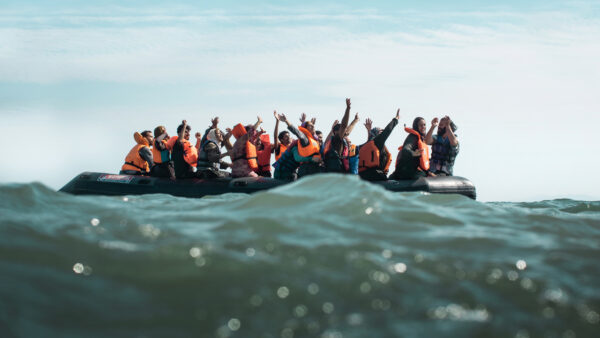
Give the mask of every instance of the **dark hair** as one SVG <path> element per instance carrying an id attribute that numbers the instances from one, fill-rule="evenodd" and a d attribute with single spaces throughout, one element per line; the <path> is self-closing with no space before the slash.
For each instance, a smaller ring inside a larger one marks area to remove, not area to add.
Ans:
<path id="1" fill-rule="evenodd" d="M 333 132 L 336 133 L 338 132 L 341 127 L 341 124 L 339 123 L 335 125 L 332 129 Z"/>
<path id="2" fill-rule="evenodd" d="M 421 120 L 425 121 L 425 119 L 421 117 L 416 117 L 418 118 L 415 118 L 412 125 L 412 129 L 416 131 L 421 134 L 419 130 L 418 125 Z"/>
<path id="3" fill-rule="evenodd" d="M 458 128 L 454 122 L 452 120 L 450 123 L 450 127 L 453 133 L 454 132 L 458 129 Z"/>
<path id="4" fill-rule="evenodd" d="M 288 131 L 283 131 L 279 133 L 278 138 L 280 142 L 286 134 L 290 134 L 289 133 Z"/>
<path id="5" fill-rule="evenodd" d="M 155 137 L 159 137 L 161 135 L 166 132 L 166 128 L 163 126 L 157 126 L 154 130 L 154 135 Z"/>
<path id="6" fill-rule="evenodd" d="M 183 124 L 180 124 L 177 129 L 177 134 L 180 134 L 183 129 Z M 186 129 L 187 131 L 191 131 L 191 127 L 190 125 L 186 125 Z"/>
<path id="7" fill-rule="evenodd" d="M 322 135 L 322 132 L 320 130 L 316 130 L 315 133 L 315 134 L 320 135 Z"/>
<path id="8" fill-rule="evenodd" d="M 143 137 L 151 136 L 152 134 L 152 132 L 148 130 L 143 131 L 141 134 Z"/>

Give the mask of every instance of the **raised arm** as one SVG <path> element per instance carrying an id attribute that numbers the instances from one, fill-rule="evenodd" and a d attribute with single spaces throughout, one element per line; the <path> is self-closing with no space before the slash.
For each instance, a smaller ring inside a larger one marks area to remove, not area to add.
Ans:
<path id="1" fill-rule="evenodd" d="M 276 109 L 274 112 L 274 116 L 276 120 L 276 122 L 274 132 L 274 142 L 273 150 L 278 149 L 279 145 L 278 133 L 279 131 L 279 118 L 278 120 Z"/>
<path id="2" fill-rule="evenodd" d="M 431 122 L 431 126 L 425 137 L 425 143 L 428 145 L 432 145 L 433 143 L 433 137 L 432 137 L 434 129 L 438 126 L 439 122 L 439 120 L 436 116 Z"/>
<path id="3" fill-rule="evenodd" d="M 254 126 L 253 125 L 254 130 L 258 130 L 258 128 L 263 121 L 261 117 L 259 116 L 257 116 L 257 121 Z"/>
<path id="4" fill-rule="evenodd" d="M 202 142 L 202 137 L 201 133 L 197 132 L 195 134 L 196 140 L 196 144 L 195 146 L 197 150 L 199 150 L 201 146 Z"/>
<path id="5" fill-rule="evenodd" d="M 182 123 L 183 127 L 179 133 L 178 132 L 178 137 L 177 142 L 180 144 L 182 144 L 187 126 L 187 122 L 186 120 L 182 120 Z"/>
<path id="6" fill-rule="evenodd" d="M 341 126 L 339 130 L 338 129 L 338 134 L 341 139 L 343 139 L 346 133 L 346 130 L 348 126 L 350 110 L 351 106 L 351 102 L 350 98 L 346 98 L 346 109 L 341 122 Z"/>
<path id="7" fill-rule="evenodd" d="M 450 144 L 452 147 L 456 147 L 459 144 L 458 139 L 452 130 L 451 126 L 451 122 L 452 122 L 449 116 L 445 116 L 445 118 L 447 118 L 446 135 L 446 136 L 449 140 Z"/>
<path id="8" fill-rule="evenodd" d="M 398 109 L 396 113 L 396 115 L 384 129 L 381 133 L 374 138 L 374 142 L 376 146 L 381 150 L 384 146 L 387 139 L 391 134 L 392 130 L 397 126 L 400 116 L 400 109 Z"/>
<path id="9" fill-rule="evenodd" d="M 306 135 L 298 130 L 295 126 L 291 124 L 284 114 L 278 114 L 278 119 L 283 122 L 287 124 L 288 128 L 288 130 L 294 134 L 298 139 L 301 145 L 304 146 L 308 146 L 310 142 L 309 141 Z"/>
<path id="10" fill-rule="evenodd" d="M 353 130 L 356 124 L 358 123 L 359 119 L 358 113 L 356 113 L 354 118 L 353 120 L 347 128 L 346 131 L 345 135 L 347 135 L 349 136 Z"/>

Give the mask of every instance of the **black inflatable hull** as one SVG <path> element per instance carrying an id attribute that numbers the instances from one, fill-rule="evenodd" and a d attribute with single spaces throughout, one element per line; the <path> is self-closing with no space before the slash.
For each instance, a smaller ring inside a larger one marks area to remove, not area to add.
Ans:
<path id="1" fill-rule="evenodd" d="M 233 179 L 229 178 L 205 180 L 199 179 L 172 180 L 145 176 L 119 175 L 91 172 L 84 172 L 73 179 L 58 191 L 79 195 L 129 195 L 152 194 L 167 194 L 184 197 L 201 197 L 209 195 L 217 195 L 225 193 L 252 193 L 273 188 L 290 182 L 267 178 L 239 178 Z M 433 177 L 413 180 L 371 182 L 382 186 L 388 190 L 397 192 L 418 191 L 433 193 L 459 194 L 476 199 L 476 189 L 472 182 L 462 177 Z"/>

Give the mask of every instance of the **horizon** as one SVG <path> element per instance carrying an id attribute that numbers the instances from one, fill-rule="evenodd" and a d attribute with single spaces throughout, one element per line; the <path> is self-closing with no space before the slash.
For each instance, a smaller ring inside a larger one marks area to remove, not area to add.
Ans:
<path id="1" fill-rule="evenodd" d="M 265 0 L 249 7 L 232 0 L 210 7 L 183 0 L 164 6 L 156 1 L 92 1 L 82 4 L 64 0 L 49 5 L 41 1 L 8 1 L 0 6 L 0 118 L 10 140 L 26 140 L 40 148 L 10 146 L 0 167 L 0 184 L 38 181 L 57 190 L 82 171 L 117 173 L 132 144 L 132 133 L 165 125 L 171 136 L 182 119 L 187 119 L 194 131 L 204 132 L 212 117 L 220 116 L 222 130 L 239 122 L 251 124 L 259 113 L 271 138 L 274 125 L 273 110 L 283 113 L 296 124 L 301 113 L 318 118 L 316 127 L 326 135 L 333 121 L 342 117 L 346 96 L 352 99 L 351 119 L 357 111 L 361 119 L 350 138 L 356 144 L 363 144 L 367 135 L 362 124 L 367 117 L 383 128 L 401 108 L 400 123 L 386 143 L 394 158 L 406 135 L 401 124 L 410 125 L 416 116 L 424 117 L 428 126 L 433 118 L 448 115 L 457 123 L 461 150 L 455 162 L 455 175 L 466 177 L 475 183 L 479 201 L 532 201 L 565 198 L 600 201 L 600 180 L 590 177 L 600 165 L 600 158 L 593 156 L 600 143 L 593 133 L 600 123 L 600 3 L 590 1 L 510 3 L 478 6 L 469 0 L 452 4 L 437 1 L 421 4 L 382 2 L 365 6 L 356 1 L 323 4 L 311 1 L 301 6 Z M 584 162 L 581 169 L 569 161 Z"/>

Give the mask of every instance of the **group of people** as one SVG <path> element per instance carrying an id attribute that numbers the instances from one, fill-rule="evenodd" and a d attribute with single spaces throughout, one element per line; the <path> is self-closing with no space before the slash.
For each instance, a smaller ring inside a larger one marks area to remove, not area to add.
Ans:
<path id="1" fill-rule="evenodd" d="M 240 123 L 223 131 L 219 127 L 219 117 L 212 119 L 210 127 L 203 133 L 195 132 L 195 146 L 190 142 L 191 128 L 185 119 L 178 127 L 176 136 L 170 137 L 164 126 L 156 126 L 153 133 L 148 130 L 133 134 L 136 144 L 127 155 L 120 174 L 146 175 L 176 179 L 196 178 L 251 177 L 263 176 L 283 180 L 294 180 L 303 176 L 325 172 L 356 174 L 368 181 L 415 179 L 419 177 L 453 175 L 453 166 L 459 150 L 459 142 L 456 133 L 457 127 L 449 116 L 432 119 L 429 131 L 423 117 L 415 117 L 411 128 L 404 126 L 408 134 L 398 153 L 393 174 L 388 175 L 392 160 L 391 154 L 385 143 L 400 120 L 400 108 L 384 129 L 375 127 L 369 118 L 364 123 L 369 137 L 363 145 L 354 145 L 349 137 L 359 120 L 358 114 L 350 121 L 351 100 L 346 98 L 346 108 L 341 121 L 335 120 L 326 138 L 315 127 L 316 118 L 307 121 L 305 113 L 300 118 L 301 125 L 296 126 L 283 114 L 274 113 L 275 122 L 274 141 L 260 126 L 263 121 L 259 116 L 254 124 L 244 125 Z M 287 130 L 279 131 L 280 123 L 286 123 Z M 276 162 L 270 164 L 273 153 Z"/>

